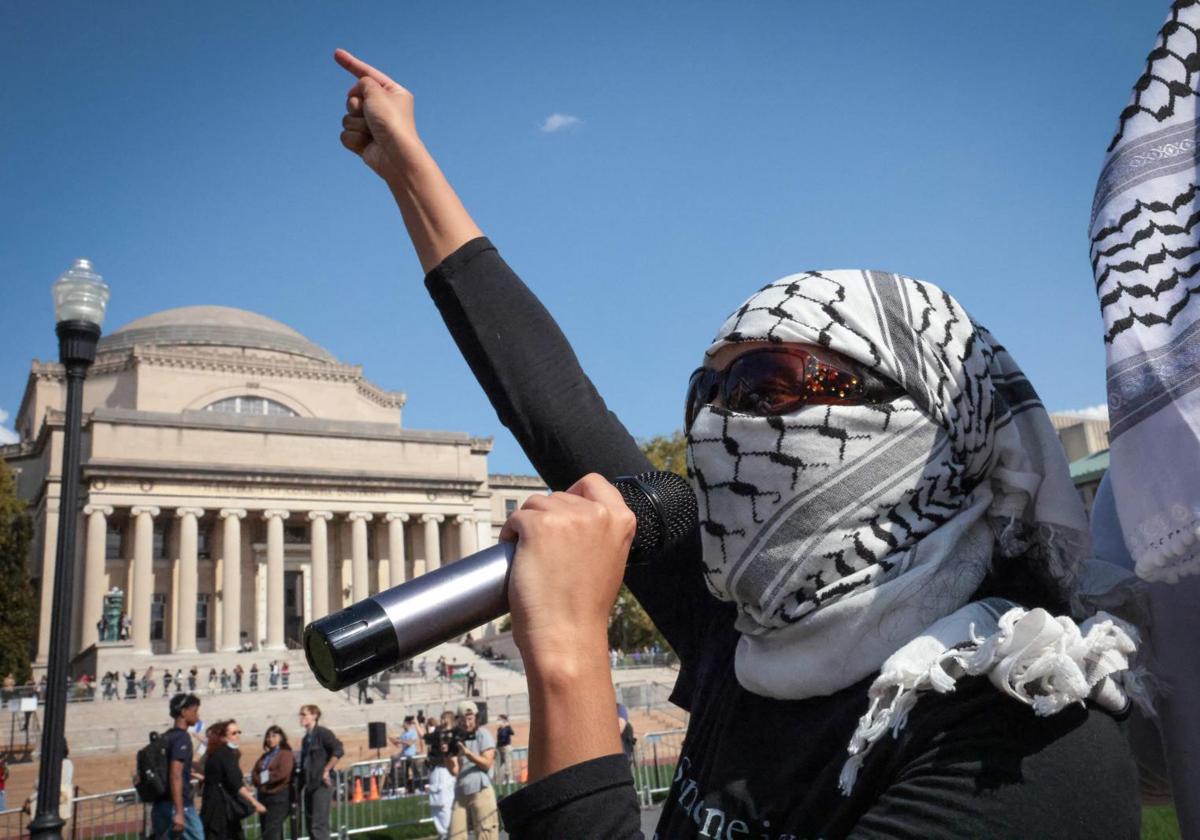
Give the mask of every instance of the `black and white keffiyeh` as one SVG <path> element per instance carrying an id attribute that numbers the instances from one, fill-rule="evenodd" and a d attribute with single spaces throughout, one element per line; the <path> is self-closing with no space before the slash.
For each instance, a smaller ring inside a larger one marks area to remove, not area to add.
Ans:
<path id="1" fill-rule="evenodd" d="M 688 436 L 689 470 L 699 498 L 705 578 L 713 594 L 738 605 L 736 675 L 746 689 L 765 696 L 794 699 L 831 694 L 878 671 L 868 712 L 856 731 L 842 782 L 848 792 L 867 748 L 884 733 L 902 726 L 920 691 L 949 691 L 963 674 L 985 674 L 1043 715 L 1089 698 L 1120 708 L 1126 696 L 1109 676 L 1125 671 L 1137 637 L 1132 628 L 1103 613 L 1084 625 L 995 599 L 968 604 L 992 564 L 1029 555 L 1066 597 L 1072 592 L 1089 547 L 1083 506 L 1069 479 L 1065 455 L 1037 395 L 1008 353 L 947 294 L 930 283 L 878 272 L 826 271 L 787 276 L 757 292 L 726 321 L 707 353 L 741 342 L 789 342 L 824 346 L 856 360 L 902 385 L 907 396 L 884 406 L 808 406 L 782 417 L 752 417 L 709 406 L 699 411 Z"/>
<path id="2" fill-rule="evenodd" d="M 1200 572 L 1200 347 L 1200 182 L 1197 177 L 1198 92 L 1200 83 L 1200 3 L 1180 0 L 1174 3 L 1112 140 L 1095 194 L 1091 226 L 1091 257 L 1105 330 L 1111 450 L 1111 481 L 1126 541 L 1140 578 L 1174 583 L 1181 575 Z"/>

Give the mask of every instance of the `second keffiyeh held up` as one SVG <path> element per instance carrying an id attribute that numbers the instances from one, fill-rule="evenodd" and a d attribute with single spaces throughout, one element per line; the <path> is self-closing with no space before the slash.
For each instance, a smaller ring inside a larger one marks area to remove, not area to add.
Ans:
<path id="1" fill-rule="evenodd" d="M 881 405 L 812 405 L 781 417 L 748 416 L 709 405 L 698 413 L 688 436 L 689 467 L 700 506 L 706 582 L 717 597 L 738 604 L 736 672 L 742 686 L 764 696 L 792 699 L 831 694 L 878 671 L 867 713 L 854 736 L 842 785 L 848 792 L 866 750 L 887 731 L 900 729 L 921 691 L 949 691 L 963 674 L 986 674 L 1005 691 L 1045 715 L 1090 698 L 1112 708 L 1124 707 L 1127 695 L 1113 678 L 1126 671 L 1137 640 L 1132 628 L 1102 613 L 1085 625 L 996 599 L 969 604 L 991 566 L 1015 561 L 1066 602 L 1073 593 L 1088 547 L 1086 520 L 1059 442 L 1038 397 L 1008 353 L 945 292 L 926 282 L 878 272 L 828 271 L 789 276 L 757 292 L 727 320 L 708 352 L 709 357 L 726 345 L 747 342 L 788 342 L 828 347 L 901 384 L 907 396 Z"/>

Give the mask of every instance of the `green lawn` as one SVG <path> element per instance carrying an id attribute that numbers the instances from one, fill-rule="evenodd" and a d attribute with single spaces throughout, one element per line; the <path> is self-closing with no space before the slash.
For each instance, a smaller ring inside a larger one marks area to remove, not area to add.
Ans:
<path id="1" fill-rule="evenodd" d="M 1181 834 L 1174 808 L 1169 805 L 1143 807 L 1142 815 L 1142 827 L 1141 840 L 1179 840 Z"/>

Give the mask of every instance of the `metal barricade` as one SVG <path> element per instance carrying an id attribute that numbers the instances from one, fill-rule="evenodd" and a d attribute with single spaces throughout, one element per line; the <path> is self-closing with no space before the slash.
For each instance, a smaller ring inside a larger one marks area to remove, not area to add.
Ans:
<path id="1" fill-rule="evenodd" d="M 134 840 L 144 836 L 148 821 L 148 807 L 139 800 L 134 789 L 129 789 L 94 795 L 78 796 L 74 799 L 70 833 L 65 835 L 73 840 L 98 840 L 103 837 L 115 840 Z"/>
<path id="2" fill-rule="evenodd" d="M 331 825 L 345 836 L 431 822 L 428 798 L 421 784 L 417 783 L 413 792 L 408 791 L 403 765 L 388 759 L 357 762 L 338 772 Z"/>
<path id="3" fill-rule="evenodd" d="M 18 809 L 0 810 L 0 838 L 28 838 L 27 826 L 31 819 L 30 815 Z"/>
<path id="4" fill-rule="evenodd" d="M 650 805 L 662 798 L 671 786 L 682 751 L 682 747 L 686 730 L 676 729 L 647 733 L 640 738 L 635 748 L 633 768 L 634 782 L 643 805 Z"/>

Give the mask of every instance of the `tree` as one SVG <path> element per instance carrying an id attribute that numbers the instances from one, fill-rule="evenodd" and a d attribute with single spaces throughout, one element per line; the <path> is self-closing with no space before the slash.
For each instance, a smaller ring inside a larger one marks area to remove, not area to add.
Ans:
<path id="1" fill-rule="evenodd" d="M 609 618 L 608 633 L 609 647 L 625 651 L 632 651 L 657 644 L 665 650 L 670 650 L 670 646 L 659 632 L 644 609 L 628 589 L 623 585 Z M 656 470 L 671 471 L 686 477 L 686 436 L 678 430 L 669 435 L 661 435 L 640 441 L 639 446 Z"/>
<path id="2" fill-rule="evenodd" d="M 33 527 L 24 502 L 17 498 L 13 474 L 7 463 L 0 458 L 0 617 L 0 679 L 12 672 L 19 684 L 26 682 L 30 676 L 36 629 L 36 604 L 28 570 L 28 556 L 33 534 Z"/>
<path id="3" fill-rule="evenodd" d="M 686 437 L 682 431 L 677 430 L 668 436 L 661 435 L 640 441 L 639 445 L 643 452 L 656 470 L 675 472 L 680 475 L 686 477 L 687 473 L 686 464 Z"/>

